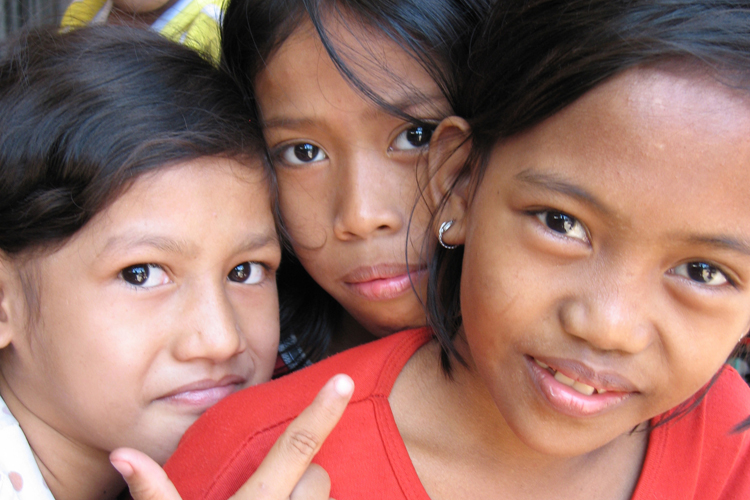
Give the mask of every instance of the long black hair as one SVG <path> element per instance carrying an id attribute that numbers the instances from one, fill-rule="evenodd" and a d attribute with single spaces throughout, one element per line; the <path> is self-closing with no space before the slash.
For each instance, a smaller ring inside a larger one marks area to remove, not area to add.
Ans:
<path id="1" fill-rule="evenodd" d="M 737 0 L 526 0 L 522 1 L 498 1 L 474 37 L 470 57 L 455 70 L 464 77 L 459 88 L 460 100 L 453 105 L 456 114 L 467 119 L 470 126 L 471 155 L 457 177 L 471 179 L 474 188 L 480 181 L 493 147 L 498 141 L 531 128 L 572 103 L 584 94 L 613 76 L 635 66 L 677 61 L 698 66 L 730 85 L 750 90 L 750 2 Z M 452 342 L 462 325 L 459 296 L 463 247 L 456 250 L 434 249 L 429 264 L 430 276 L 427 297 L 428 317 L 441 344 L 443 368 L 449 373 L 452 359 L 461 360 Z M 671 418 L 685 413 L 677 410 Z M 699 403 L 704 391 L 692 405 Z"/>
<path id="2" fill-rule="evenodd" d="M 330 58 L 342 74 L 361 94 L 386 110 L 422 126 L 434 127 L 404 113 L 379 97 L 377 91 L 364 84 L 359 77 L 356 65 L 344 55 L 350 47 L 342 47 L 328 29 L 335 25 L 360 26 L 383 35 L 386 40 L 392 40 L 427 71 L 452 104 L 459 84 L 450 68 L 464 60 L 471 31 L 488 8 L 491 0 L 231 0 L 224 16 L 222 31 L 222 63 L 246 91 L 245 95 L 248 105 L 256 106 L 253 88 L 257 78 L 275 52 L 303 22 L 311 22 Z M 339 324 L 344 309 L 310 277 L 296 258 L 291 248 L 286 247 L 277 279 L 279 284 L 282 331 L 291 330 L 305 344 L 318 347 L 296 357 L 291 349 L 288 354 L 293 366 L 308 359 L 315 360 L 324 354 Z M 383 73 L 388 76 L 388 68 L 382 67 Z M 371 63 L 378 67 L 379 60 Z"/>
<path id="3" fill-rule="evenodd" d="M 179 162 L 206 156 L 222 156 L 240 159 L 258 155 L 263 144 L 251 110 L 241 106 L 242 98 L 233 80 L 192 51 L 143 30 L 106 26 L 59 33 L 57 28 L 33 30 L 4 45 L 0 68 L 0 248 L 9 257 L 39 248 L 51 248 L 69 238 L 109 204 L 140 175 Z"/>

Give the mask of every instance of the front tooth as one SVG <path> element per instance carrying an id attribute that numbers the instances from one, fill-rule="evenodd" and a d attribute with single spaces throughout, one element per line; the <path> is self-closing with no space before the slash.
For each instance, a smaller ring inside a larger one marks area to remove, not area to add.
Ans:
<path id="1" fill-rule="evenodd" d="M 575 382 L 576 381 L 566 376 L 560 372 L 559 371 L 555 373 L 554 378 L 558 381 L 572 388 Z"/>
<path id="2" fill-rule="evenodd" d="M 593 394 L 595 390 L 592 386 L 576 381 L 572 386 L 572 388 L 578 392 L 583 394 L 589 396 Z"/>
<path id="3" fill-rule="evenodd" d="M 597 393 L 600 394 L 607 392 L 605 389 L 596 389 Z"/>
<path id="4" fill-rule="evenodd" d="M 533 360 L 541 367 L 545 369 L 548 369 L 549 367 L 550 366 L 545 363 L 536 359 Z"/>

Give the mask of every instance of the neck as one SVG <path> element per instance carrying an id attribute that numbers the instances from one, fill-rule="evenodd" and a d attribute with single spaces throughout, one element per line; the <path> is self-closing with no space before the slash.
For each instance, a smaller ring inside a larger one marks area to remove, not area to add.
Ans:
<path id="1" fill-rule="evenodd" d="M 0 393 L 14 417 L 19 423 L 30 446 L 38 467 L 55 500 L 102 500 L 115 499 L 125 488 L 125 482 L 108 461 L 108 451 L 95 449 L 74 440 L 56 430 L 25 405 L 10 388 L 0 371 Z"/>
<path id="2" fill-rule="evenodd" d="M 476 498 L 552 499 L 583 498 L 627 499 L 631 496 L 640 474 L 648 439 L 646 432 L 626 433 L 601 447 L 582 455 L 562 456 L 542 453 L 520 440 L 504 419 L 482 380 L 471 365 L 471 357 L 464 354 L 469 366 L 454 362 L 452 378 L 446 377 L 439 366 L 439 347 L 433 342 L 418 352 L 404 368 L 389 398 L 397 424 L 420 479 L 432 500 L 470 496 Z"/>

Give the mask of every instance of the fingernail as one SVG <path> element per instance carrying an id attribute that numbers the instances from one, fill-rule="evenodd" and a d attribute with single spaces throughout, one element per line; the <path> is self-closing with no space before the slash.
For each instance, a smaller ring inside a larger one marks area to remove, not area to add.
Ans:
<path id="1" fill-rule="evenodd" d="M 133 475 L 134 471 L 130 463 L 125 461 L 117 460 L 110 460 L 113 467 L 126 479 Z"/>
<path id="2" fill-rule="evenodd" d="M 340 396 L 345 397 L 351 395 L 354 389 L 354 384 L 352 380 L 349 376 L 345 375 L 339 375 L 335 381 L 334 386 L 335 390 Z"/>

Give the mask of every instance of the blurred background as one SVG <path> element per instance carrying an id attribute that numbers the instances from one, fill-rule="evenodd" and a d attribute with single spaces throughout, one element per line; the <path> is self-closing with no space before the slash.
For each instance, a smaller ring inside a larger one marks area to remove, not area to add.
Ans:
<path id="1" fill-rule="evenodd" d="M 11 33 L 26 25 L 53 24 L 58 24 L 66 7 L 70 0 L 0 0 L 0 41 L 4 39 Z"/>

